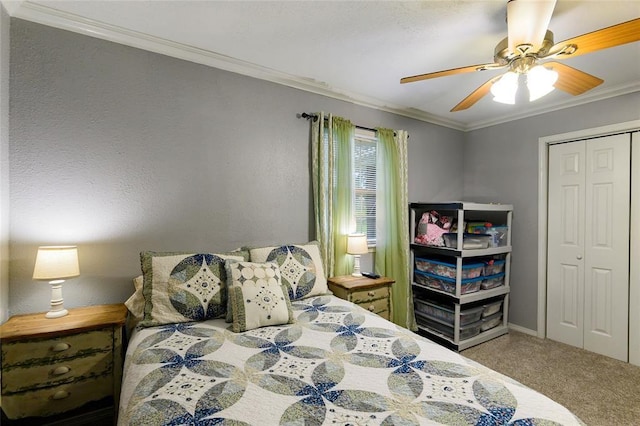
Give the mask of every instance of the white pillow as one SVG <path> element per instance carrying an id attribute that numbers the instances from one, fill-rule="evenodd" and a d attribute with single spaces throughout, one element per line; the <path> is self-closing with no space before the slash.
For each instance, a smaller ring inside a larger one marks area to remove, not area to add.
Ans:
<path id="1" fill-rule="evenodd" d="M 225 264 L 227 271 L 229 298 L 231 302 L 232 320 L 232 328 L 234 332 L 241 332 L 265 326 L 293 323 L 293 313 L 287 287 L 281 283 L 280 269 L 276 263 L 237 262 L 228 260 Z"/>
<path id="2" fill-rule="evenodd" d="M 133 316 L 140 319 L 144 316 L 144 310 L 145 302 L 142 290 L 143 290 L 143 276 L 134 277 L 133 282 L 135 290 L 133 295 L 125 302 L 125 305 Z"/>
<path id="3" fill-rule="evenodd" d="M 288 286 L 289 295 L 291 300 L 295 300 L 328 293 L 327 282 L 324 271 L 318 242 L 310 242 L 303 245 L 285 245 L 250 249 L 250 258 L 252 262 L 276 262 L 281 270 L 283 284 Z"/>

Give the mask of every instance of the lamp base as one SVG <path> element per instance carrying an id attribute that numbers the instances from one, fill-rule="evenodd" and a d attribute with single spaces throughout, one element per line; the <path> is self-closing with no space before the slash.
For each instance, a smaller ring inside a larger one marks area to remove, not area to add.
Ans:
<path id="1" fill-rule="evenodd" d="M 68 310 L 67 309 L 63 309 L 61 310 L 55 311 L 53 310 L 49 311 L 45 316 L 46 318 L 50 318 L 50 319 L 62 317 L 67 315 L 68 314 Z"/>
<path id="2" fill-rule="evenodd" d="M 62 284 L 65 280 L 55 280 L 50 282 L 52 292 L 50 304 L 50 311 L 44 317 L 51 319 L 62 317 L 67 315 L 68 313 L 67 309 L 64 308 L 64 303 L 62 295 Z"/>
<path id="3" fill-rule="evenodd" d="M 355 277 L 362 277 L 362 275 L 360 269 L 360 255 L 354 255 L 354 264 L 353 271 L 351 275 Z"/>

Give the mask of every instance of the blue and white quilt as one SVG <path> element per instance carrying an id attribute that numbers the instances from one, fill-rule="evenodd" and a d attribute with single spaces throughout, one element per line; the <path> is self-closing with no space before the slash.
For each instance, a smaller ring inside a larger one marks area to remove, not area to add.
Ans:
<path id="1" fill-rule="evenodd" d="M 394 324 L 355 305 L 332 296 L 318 296 L 294 302 L 295 324 L 266 327 L 235 334 L 223 319 L 159 326 L 135 330 L 127 351 L 118 420 L 119 425 L 415 425 L 423 424 L 474 425 L 582 425 L 581 421 L 565 408 L 539 393 Z"/>

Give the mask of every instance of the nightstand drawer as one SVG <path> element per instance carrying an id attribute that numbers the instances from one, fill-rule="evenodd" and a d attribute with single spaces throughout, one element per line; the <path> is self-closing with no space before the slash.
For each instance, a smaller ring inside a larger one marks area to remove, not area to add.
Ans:
<path id="1" fill-rule="evenodd" d="M 8 417 L 13 419 L 34 416 L 47 416 L 67 411 L 81 406 L 88 402 L 102 399 L 113 394 L 113 378 L 109 376 L 96 379 L 86 380 L 28 392 L 2 396 L 2 409 Z"/>
<path id="2" fill-rule="evenodd" d="M 363 308 L 373 313 L 380 315 L 384 312 L 388 312 L 389 308 L 389 298 L 381 299 L 359 303 L 356 303 Z"/>
<path id="3" fill-rule="evenodd" d="M 53 386 L 111 374 L 113 366 L 113 360 L 112 351 L 91 354 L 87 356 L 64 360 L 59 360 L 51 363 L 27 365 L 5 369 L 2 374 L 2 391 L 3 397 L 9 394 Z"/>
<path id="4" fill-rule="evenodd" d="M 108 328 L 84 333 L 65 336 L 58 338 L 48 338 L 2 343 L 2 365 L 3 369 L 19 366 L 28 366 L 36 364 L 54 364 L 56 360 L 72 358 L 95 352 L 113 351 L 113 328 Z"/>
<path id="5" fill-rule="evenodd" d="M 350 300 L 354 303 L 359 304 L 389 297 L 389 287 L 385 286 L 384 287 L 372 288 L 354 291 L 351 294 Z"/>

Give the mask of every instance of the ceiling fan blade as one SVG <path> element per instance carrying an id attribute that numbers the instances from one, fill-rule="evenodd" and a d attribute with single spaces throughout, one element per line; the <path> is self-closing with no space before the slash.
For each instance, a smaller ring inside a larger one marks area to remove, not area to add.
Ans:
<path id="1" fill-rule="evenodd" d="M 463 67 L 446 70 L 418 75 L 407 77 L 402 78 L 400 81 L 401 84 L 425 80 L 434 78 L 447 76 L 452 75 L 486 70 L 491 69 L 499 69 L 507 66 L 495 63 L 490 64 L 482 64 Z"/>
<path id="2" fill-rule="evenodd" d="M 489 92 L 493 83 L 498 80 L 503 76 L 501 75 L 492 78 L 483 84 L 470 94 L 453 108 L 450 112 L 454 112 L 464 110 L 469 108 L 472 106 Z"/>
<path id="3" fill-rule="evenodd" d="M 578 56 L 584 54 L 633 42 L 640 41 L 640 17 L 632 20 L 588 33 L 557 43 L 552 47 L 546 56 L 554 56 L 559 59 Z"/>
<path id="4" fill-rule="evenodd" d="M 528 51 L 526 49 L 521 53 L 534 53 L 539 51 L 544 40 L 556 2 L 555 0 L 509 0 L 507 7 L 508 47 L 510 53 L 518 53 L 517 46 L 530 46 Z"/>
<path id="5" fill-rule="evenodd" d="M 603 83 L 604 80 L 582 71 L 564 64 L 557 62 L 548 62 L 544 64 L 544 68 L 551 68 L 557 72 L 558 72 L 558 78 L 554 86 L 556 88 L 572 95 L 579 95 Z"/>

